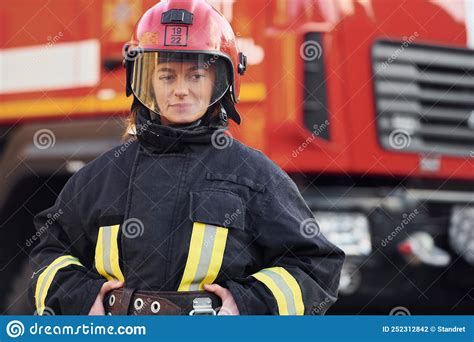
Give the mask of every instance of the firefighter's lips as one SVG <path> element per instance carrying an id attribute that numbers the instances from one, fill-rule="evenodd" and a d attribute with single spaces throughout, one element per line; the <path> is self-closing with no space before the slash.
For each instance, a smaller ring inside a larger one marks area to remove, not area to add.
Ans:
<path id="1" fill-rule="evenodd" d="M 197 112 L 196 105 L 188 103 L 180 103 L 178 104 L 170 105 L 169 108 L 169 112 L 171 115 L 180 116 L 186 116 L 193 115 Z"/>
<path id="2" fill-rule="evenodd" d="M 187 104 L 188 103 L 184 104 L 178 104 L 170 105 L 170 107 L 180 110 L 185 110 L 190 108 L 194 105 L 190 104 Z"/>

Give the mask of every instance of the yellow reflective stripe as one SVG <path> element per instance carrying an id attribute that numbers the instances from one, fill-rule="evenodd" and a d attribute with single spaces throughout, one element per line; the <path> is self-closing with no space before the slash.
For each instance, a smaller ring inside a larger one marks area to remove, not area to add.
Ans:
<path id="1" fill-rule="evenodd" d="M 110 262 L 113 272 L 113 276 L 119 280 L 124 282 L 124 277 L 122 272 L 120 268 L 119 259 L 118 241 L 119 225 L 115 225 L 111 227 L 111 237 L 112 237 L 111 241 Z"/>
<path id="2" fill-rule="evenodd" d="M 283 267 L 273 267 L 264 269 L 252 275 L 254 277 L 266 285 L 275 297 L 279 310 L 280 315 L 304 315 L 304 304 L 301 289 L 296 279 Z"/>
<path id="3" fill-rule="evenodd" d="M 217 227 L 216 235 L 212 252 L 211 261 L 209 267 L 208 272 L 206 276 L 202 281 L 199 286 L 199 290 L 204 290 L 204 284 L 212 284 L 217 277 L 218 274 L 222 265 L 223 258 L 225 250 L 228 232 L 228 229 L 220 227 Z"/>
<path id="4" fill-rule="evenodd" d="M 118 234 L 120 229 L 119 225 L 100 227 L 97 240 L 95 256 L 95 265 L 98 272 L 108 280 L 116 279 L 124 282 L 124 277 L 120 268 L 119 259 L 118 238 Z"/>
<path id="5" fill-rule="evenodd" d="M 271 271 L 281 275 L 287 284 L 290 288 L 293 296 L 293 300 L 295 304 L 296 310 L 296 315 L 304 315 L 304 304 L 301 289 L 297 281 L 285 268 L 281 267 L 274 267 L 270 269 Z"/>
<path id="6" fill-rule="evenodd" d="M 70 255 L 66 255 L 57 258 L 39 275 L 36 286 L 35 291 L 35 301 L 38 315 L 42 315 L 44 311 L 46 298 L 48 292 L 55 275 L 61 269 L 70 265 L 74 265 L 83 266 L 76 257 Z"/>
<path id="7" fill-rule="evenodd" d="M 285 297 L 283 293 L 272 278 L 265 274 L 261 273 L 258 273 L 251 275 L 255 278 L 260 281 L 267 286 L 272 293 L 276 300 L 279 311 L 279 315 L 289 315 L 288 311 L 287 302 Z"/>
<path id="8" fill-rule="evenodd" d="M 197 222 L 193 223 L 193 227 L 191 239 L 188 256 L 182 280 L 179 286 L 178 291 L 189 291 L 190 286 L 194 279 L 198 268 L 204 238 L 205 228 L 205 224 Z"/>

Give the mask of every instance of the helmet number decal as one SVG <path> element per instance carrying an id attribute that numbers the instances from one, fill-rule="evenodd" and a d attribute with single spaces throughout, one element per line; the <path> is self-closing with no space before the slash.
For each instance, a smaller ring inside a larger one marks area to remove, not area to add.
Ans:
<path id="1" fill-rule="evenodd" d="M 165 40 L 164 45 L 167 46 L 187 46 L 188 38 L 188 27 L 186 26 L 175 26 L 167 25 L 165 29 Z"/>

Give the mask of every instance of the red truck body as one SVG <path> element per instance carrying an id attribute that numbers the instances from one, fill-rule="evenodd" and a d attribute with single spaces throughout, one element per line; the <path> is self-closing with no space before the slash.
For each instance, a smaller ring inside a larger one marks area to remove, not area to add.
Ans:
<path id="1" fill-rule="evenodd" d="M 238 39 L 239 46 L 248 57 L 250 67 L 242 80 L 241 99 L 238 108 L 242 116 L 242 126 L 231 125 L 231 135 L 250 146 L 262 150 L 296 180 L 314 211 L 339 208 L 338 201 L 354 190 L 388 188 L 388 192 L 378 197 L 381 204 L 394 190 L 414 194 L 422 206 L 433 200 L 443 204 L 442 245 L 446 244 L 450 208 L 455 203 L 471 204 L 474 197 L 474 70 L 469 58 L 474 54 L 469 48 L 474 31 L 468 2 L 461 0 L 371 0 L 367 1 L 345 0 L 214 0 L 210 2 L 230 20 Z M 84 157 L 58 153 L 62 161 L 85 163 L 107 149 L 120 143 L 120 121 L 129 114 L 131 99 L 125 97 L 125 71 L 122 66 L 123 50 L 141 13 L 157 2 L 149 0 L 5 0 L 0 3 L 0 123 L 1 131 L 0 148 L 0 210 L 3 229 L 20 230 L 19 222 L 27 226 L 29 233 L 12 233 L 8 243 L 14 245 L 32 233 L 32 225 L 21 221 L 12 203 L 22 204 L 40 189 L 41 185 L 20 186 L 34 174 L 43 180 L 70 175 L 76 164 L 49 163 L 47 149 L 32 156 L 26 153 L 25 140 L 30 143 L 37 129 L 49 127 L 55 134 L 57 147 L 69 139 L 75 144 L 91 144 L 107 137 L 107 142 L 90 149 Z M 342 190 L 342 195 L 336 195 L 330 208 L 317 205 L 331 195 L 317 189 L 333 185 Z M 12 265 L 23 263 L 25 252 L 18 257 L 11 251 L 5 257 L 3 269 L 13 275 Z M 437 209 L 430 207 L 425 213 L 435 222 Z M 35 209 L 42 209 L 48 202 L 39 199 Z M 368 197 L 356 194 L 354 198 L 362 204 Z M 376 243 L 377 236 L 371 223 L 372 243 Z M 466 293 L 462 288 L 457 292 L 459 298 Z M 20 162 L 11 159 L 21 154 Z M 368 217 L 376 207 L 368 209 Z M 28 218 L 35 214 L 31 208 Z"/>

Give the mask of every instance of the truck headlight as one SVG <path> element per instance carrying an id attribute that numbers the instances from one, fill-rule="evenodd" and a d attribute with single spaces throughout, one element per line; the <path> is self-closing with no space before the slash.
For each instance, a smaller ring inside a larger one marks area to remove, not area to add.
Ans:
<path id="1" fill-rule="evenodd" d="M 372 250 L 370 233 L 369 228 L 369 224 L 367 216 L 361 213 L 351 212 L 332 212 L 316 211 L 314 215 L 322 233 L 328 240 L 343 250 L 348 255 L 369 255 Z"/>
<path id="2" fill-rule="evenodd" d="M 466 261 L 472 265 L 474 265 L 474 207 L 455 206 L 452 210 L 449 232 L 449 238 L 450 244 L 454 251 L 463 256 Z"/>

